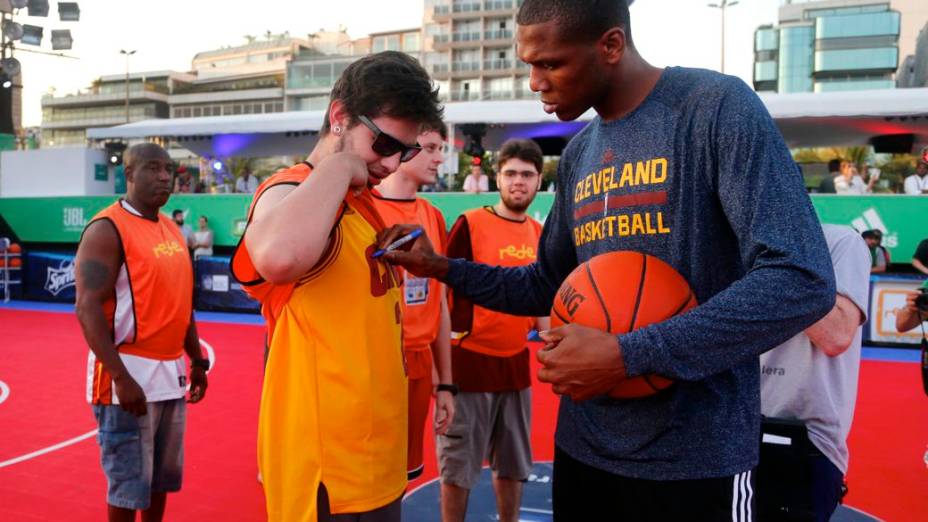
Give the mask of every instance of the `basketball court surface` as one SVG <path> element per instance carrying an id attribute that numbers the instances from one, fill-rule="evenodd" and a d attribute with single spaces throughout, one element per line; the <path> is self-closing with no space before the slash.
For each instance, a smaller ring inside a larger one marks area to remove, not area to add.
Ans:
<path id="1" fill-rule="evenodd" d="M 87 349 L 71 306 L 19 302 L 0 306 L 0 521 L 105 521 L 105 479 L 100 467 L 94 419 L 85 397 Z M 200 337 L 214 359 L 205 400 L 188 408 L 184 484 L 182 492 L 168 496 L 167 521 L 264 521 L 264 497 L 256 476 L 256 428 L 262 377 L 264 334 L 260 317 L 251 315 L 197 313 Z M 849 495 L 834 521 L 928 521 L 928 470 L 924 457 L 928 443 L 928 399 L 923 395 L 916 351 L 865 348 L 856 413 L 850 439 Z M 557 400 L 548 386 L 535 382 L 533 389 L 533 446 L 535 467 L 525 489 L 521 521 L 551 521 L 550 482 Z M 438 522 L 438 489 L 434 442 L 428 435 L 424 475 L 410 484 L 404 507 L 404 521 Z M 467 521 L 495 520 L 495 507 L 487 470 L 480 483 L 473 492 Z"/>

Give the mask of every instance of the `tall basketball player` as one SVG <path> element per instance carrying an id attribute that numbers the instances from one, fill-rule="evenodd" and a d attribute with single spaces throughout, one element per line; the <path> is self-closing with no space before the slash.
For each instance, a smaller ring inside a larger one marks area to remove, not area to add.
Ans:
<path id="1" fill-rule="evenodd" d="M 540 94 L 543 110 L 567 122 L 593 109 L 598 115 L 566 145 L 559 163 L 556 198 L 545 224 L 537 261 L 529 266 L 502 269 L 429 255 L 421 237 L 410 252 L 391 252 L 388 259 L 419 275 L 437 277 L 478 304 L 506 312 L 534 315 L 548 312 L 559 284 L 577 265 L 601 253 L 630 250 L 659 257 L 687 279 L 701 305 L 670 320 L 618 335 L 570 324 L 542 335 L 550 345 L 537 356 L 544 367 L 538 376 L 562 396 L 558 417 L 553 489 L 555 521 L 587 520 L 591 513 L 631 520 L 748 520 L 752 511 L 752 471 L 758 462 L 760 417 L 758 356 L 814 323 L 835 306 L 835 280 L 824 237 L 800 174 L 774 122 L 755 93 L 739 79 L 704 70 L 649 65 L 635 45 L 627 2 L 612 0 L 524 0 L 517 16 L 518 57 L 530 66 L 530 88 Z M 646 399 L 628 402 L 601 397 L 624 379 L 654 373 L 673 379 L 677 384 Z M 401 229 L 383 236 L 385 243 Z"/>

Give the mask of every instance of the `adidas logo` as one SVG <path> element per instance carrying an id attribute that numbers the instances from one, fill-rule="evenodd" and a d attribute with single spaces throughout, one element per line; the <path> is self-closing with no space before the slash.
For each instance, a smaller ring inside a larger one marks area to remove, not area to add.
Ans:
<path id="1" fill-rule="evenodd" d="M 885 224 L 875 208 L 871 207 L 863 212 L 860 217 L 853 219 L 851 224 L 857 231 L 861 233 L 867 230 L 876 229 L 880 230 L 883 234 L 882 246 L 891 249 L 898 246 L 898 234 L 895 232 L 889 232 Z"/>

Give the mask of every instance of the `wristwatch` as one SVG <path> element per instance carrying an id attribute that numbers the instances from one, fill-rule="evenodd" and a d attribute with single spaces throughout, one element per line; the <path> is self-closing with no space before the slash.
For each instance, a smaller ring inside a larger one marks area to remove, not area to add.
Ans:
<path id="1" fill-rule="evenodd" d="M 196 359 L 192 359 L 191 366 L 196 368 L 200 368 L 206 371 L 210 370 L 210 360 L 207 358 L 198 358 Z"/>
<path id="2" fill-rule="evenodd" d="M 444 391 L 450 392 L 452 396 L 456 396 L 459 392 L 458 386 L 454 384 L 437 384 L 437 392 Z"/>

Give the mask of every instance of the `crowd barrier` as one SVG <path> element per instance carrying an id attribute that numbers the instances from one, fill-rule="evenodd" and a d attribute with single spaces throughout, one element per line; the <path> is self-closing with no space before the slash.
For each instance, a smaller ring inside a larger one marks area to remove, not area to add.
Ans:
<path id="1" fill-rule="evenodd" d="M 904 305 L 906 291 L 916 289 L 925 278 L 916 275 L 900 274 L 883 275 L 872 275 L 870 279 L 870 300 L 867 312 L 868 320 L 863 327 L 863 341 L 868 344 L 905 345 L 918 346 L 921 333 L 919 328 L 903 333 L 895 332 L 895 317 Z M 28 300 L 73 303 L 75 298 L 74 255 L 32 251 L 25 253 L 23 267 L 23 288 L 21 294 L 14 293 L 13 297 Z M 195 306 L 196 310 L 230 312 L 259 313 L 259 304 L 245 294 L 240 284 L 230 275 L 228 256 L 203 256 L 195 262 Z"/>
<path id="2" fill-rule="evenodd" d="M 39 251 L 30 251 L 25 254 L 23 292 L 12 297 L 35 301 L 75 303 L 75 291 L 74 255 Z M 228 267 L 229 257 L 200 257 L 195 264 L 195 308 L 199 310 L 213 311 L 258 313 L 259 309 L 258 303 L 250 299 L 241 289 L 241 285 L 232 278 Z"/>
<path id="3" fill-rule="evenodd" d="M 229 269 L 229 258 L 220 256 L 205 256 L 197 259 L 195 265 L 196 283 L 196 305 L 197 310 L 256 313 L 260 311 L 257 301 L 250 299 L 244 292 L 240 284 L 233 278 Z"/>
<path id="4" fill-rule="evenodd" d="M 870 298 L 867 322 L 864 326 L 863 335 L 864 341 L 870 344 L 897 344 L 910 345 L 917 347 L 921 338 L 921 328 L 917 327 L 907 332 L 901 333 L 897 332 L 895 326 L 896 315 L 904 307 L 906 292 L 918 288 L 925 279 L 925 276 L 887 274 L 889 275 L 871 275 Z"/>
<path id="5" fill-rule="evenodd" d="M 23 264 L 24 272 L 23 298 L 27 300 L 51 302 L 73 303 L 75 299 L 74 255 L 68 254 L 33 251 L 26 251 Z"/>

